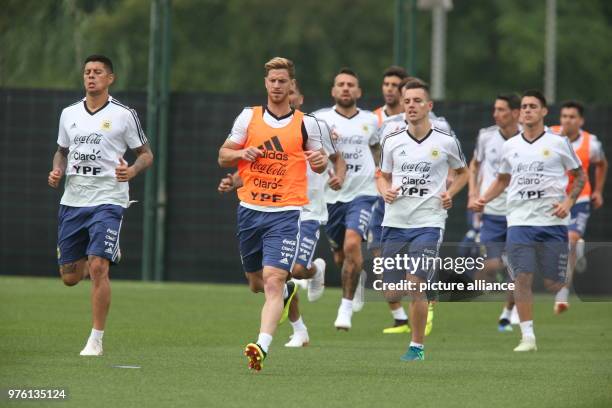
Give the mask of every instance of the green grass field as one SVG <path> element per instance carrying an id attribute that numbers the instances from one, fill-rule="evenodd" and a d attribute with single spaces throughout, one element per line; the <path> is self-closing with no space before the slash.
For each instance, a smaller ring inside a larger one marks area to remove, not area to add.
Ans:
<path id="1" fill-rule="evenodd" d="M 319 303 L 302 302 L 303 314 L 311 336 L 311 346 L 301 349 L 284 349 L 291 328 L 287 323 L 278 330 L 263 372 L 249 372 L 241 349 L 257 335 L 262 295 L 251 294 L 245 285 L 163 284 L 113 281 L 113 303 L 104 341 L 105 357 L 85 358 L 78 356 L 90 329 L 89 281 L 67 289 L 59 279 L 1 277 L 0 282 L 0 387 L 67 387 L 71 399 L 47 404 L 39 402 L 14 402 L 9 406 L 140 407 L 337 407 L 612 407 L 612 303 L 574 303 L 568 314 L 553 316 L 551 298 L 542 298 L 536 306 L 535 323 L 539 352 L 519 355 L 511 350 L 518 343 L 519 333 L 499 334 L 495 324 L 501 306 L 497 303 L 444 303 L 437 305 L 433 331 L 426 344 L 426 361 L 407 363 L 398 361 L 409 340 L 405 335 L 381 335 L 381 330 L 391 319 L 384 303 L 372 302 L 353 318 L 353 331 L 337 332 L 333 327 L 340 291 L 329 288 Z M 141 369 L 119 369 L 114 365 L 139 365 Z"/>

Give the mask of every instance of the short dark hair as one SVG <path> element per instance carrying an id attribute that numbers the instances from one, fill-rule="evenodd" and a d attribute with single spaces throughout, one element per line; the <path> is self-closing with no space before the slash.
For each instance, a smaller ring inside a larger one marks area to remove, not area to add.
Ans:
<path id="1" fill-rule="evenodd" d="M 89 62 L 100 62 L 104 64 L 106 68 L 110 73 L 114 73 L 112 60 L 106 56 L 99 54 L 94 54 L 87 57 L 84 62 L 83 65 L 84 66 Z"/>
<path id="2" fill-rule="evenodd" d="M 394 65 L 390 66 L 385 70 L 383 74 L 383 78 L 385 78 L 391 76 L 395 76 L 401 79 L 402 80 L 409 76 L 408 75 L 406 71 L 403 67 L 402 67 Z"/>
<path id="3" fill-rule="evenodd" d="M 574 100 L 570 100 L 562 103 L 559 110 L 563 110 L 565 108 L 572 108 L 576 109 L 581 117 L 584 117 L 584 106 L 581 102 Z"/>
<path id="4" fill-rule="evenodd" d="M 525 97 L 534 97 L 538 99 L 541 103 L 543 107 L 547 107 L 547 103 L 545 97 L 541 91 L 535 89 L 531 89 L 524 92 L 521 99 Z"/>
<path id="5" fill-rule="evenodd" d="M 496 100 L 502 100 L 506 102 L 511 110 L 520 110 L 521 100 L 519 97 L 516 93 L 510 93 L 508 94 L 500 94 L 496 96 Z"/>
<path id="6" fill-rule="evenodd" d="M 424 81 L 418 78 L 414 77 L 407 77 L 400 83 L 399 87 L 400 93 L 407 89 L 423 89 L 429 96 L 430 92 L 429 85 Z"/>
<path id="7" fill-rule="evenodd" d="M 342 67 L 335 76 L 334 78 L 341 74 L 346 74 L 355 77 L 358 81 L 359 79 L 359 78 L 356 72 L 350 68 L 348 67 Z"/>

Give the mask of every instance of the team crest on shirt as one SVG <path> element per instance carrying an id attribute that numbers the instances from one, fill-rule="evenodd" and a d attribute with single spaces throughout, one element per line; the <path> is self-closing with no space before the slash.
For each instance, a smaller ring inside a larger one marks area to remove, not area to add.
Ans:
<path id="1" fill-rule="evenodd" d="M 365 133 L 369 133 L 370 128 L 369 127 L 367 124 L 364 124 L 362 127 L 362 128 Z"/>
<path id="2" fill-rule="evenodd" d="M 546 158 L 550 156 L 550 150 L 546 148 L 544 148 L 542 152 L 543 157 L 545 157 Z"/>
<path id="3" fill-rule="evenodd" d="M 101 127 L 103 130 L 107 130 L 107 131 L 111 129 L 111 121 L 109 120 L 103 120 L 102 123 Z"/>
<path id="4" fill-rule="evenodd" d="M 440 156 L 440 151 L 437 147 L 432 148 L 430 155 L 431 154 L 432 159 L 438 159 Z"/>

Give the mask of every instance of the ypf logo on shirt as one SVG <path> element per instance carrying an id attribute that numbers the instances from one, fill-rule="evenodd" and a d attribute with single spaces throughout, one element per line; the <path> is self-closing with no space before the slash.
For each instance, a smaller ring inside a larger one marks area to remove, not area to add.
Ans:
<path id="1" fill-rule="evenodd" d="M 107 130 L 107 131 L 111 129 L 111 121 L 109 120 L 103 120 L 101 126 L 102 130 Z"/>

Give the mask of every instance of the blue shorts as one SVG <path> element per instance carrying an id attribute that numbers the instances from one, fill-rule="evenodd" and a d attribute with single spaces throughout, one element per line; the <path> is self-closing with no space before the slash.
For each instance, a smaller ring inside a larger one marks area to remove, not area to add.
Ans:
<path id="1" fill-rule="evenodd" d="M 119 244 L 120 232 L 124 208 L 118 205 L 104 204 L 91 207 L 76 207 L 60 205 L 58 217 L 58 243 L 57 250 L 58 264 L 61 265 L 73 262 L 91 255 L 101 257 L 109 260 L 114 264 L 119 262 L 121 255 Z"/>
<path id="2" fill-rule="evenodd" d="M 382 247 L 382 222 L 384 217 L 385 211 L 385 203 L 383 198 L 379 196 L 375 202 L 372 208 L 372 213 L 370 221 L 368 228 L 368 249 L 378 249 Z"/>
<path id="3" fill-rule="evenodd" d="M 486 254 L 488 259 L 500 259 L 505 247 L 507 228 L 507 221 L 506 216 L 483 214 L 481 219 L 480 234 L 480 241 L 486 248 Z"/>
<path id="4" fill-rule="evenodd" d="M 590 202 L 580 202 L 582 203 L 577 203 L 570 209 L 571 215 L 570 222 L 568 227 L 569 231 L 574 231 L 578 233 L 581 237 L 584 237 L 588 220 L 590 216 Z"/>
<path id="5" fill-rule="evenodd" d="M 350 202 L 339 202 L 327 205 L 328 211 L 328 221 L 325 228 L 332 250 L 337 251 L 342 250 L 345 237 L 345 233 L 348 228 L 357 232 L 361 235 L 363 240 L 366 240 L 368 227 L 372 213 L 372 207 L 377 197 L 375 196 L 359 196 Z"/>
<path id="6" fill-rule="evenodd" d="M 253 210 L 239 205 L 237 218 L 239 247 L 244 272 L 256 272 L 267 266 L 278 268 L 290 272 L 294 264 L 297 253 L 297 243 L 299 239 L 299 222 L 300 210 L 294 210 L 275 212 L 266 212 Z"/>
<path id="7" fill-rule="evenodd" d="M 568 258 L 568 230 L 566 226 L 514 226 L 508 228 L 506 249 L 508 257 L 508 268 L 513 281 L 519 273 L 532 273 L 539 272 L 545 278 L 559 282 L 566 282 Z"/>
<path id="8" fill-rule="evenodd" d="M 429 281 L 433 279 L 435 274 L 435 264 L 431 263 L 424 263 L 424 258 L 437 258 L 443 235 L 443 229 L 434 227 L 414 228 L 405 229 L 401 228 L 384 227 L 382 240 L 383 244 L 382 253 L 382 258 L 395 258 L 397 254 L 403 256 L 405 254 L 415 262 L 409 261 L 408 268 L 393 268 L 384 268 L 383 282 L 399 282 L 406 279 L 406 274 L 411 273 L 425 280 Z M 415 265 L 418 259 L 422 259 L 419 264 Z"/>
<path id="9" fill-rule="evenodd" d="M 313 220 L 300 221 L 300 233 L 298 249 L 298 255 L 295 263 L 304 266 L 307 270 L 311 267 L 316 248 L 320 235 L 319 227 L 321 222 Z"/>

